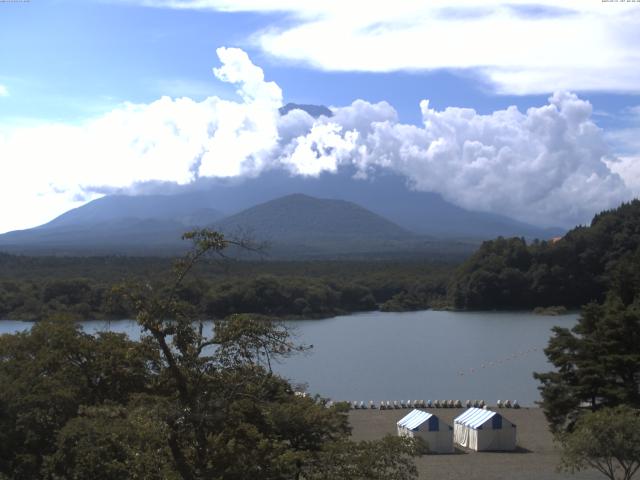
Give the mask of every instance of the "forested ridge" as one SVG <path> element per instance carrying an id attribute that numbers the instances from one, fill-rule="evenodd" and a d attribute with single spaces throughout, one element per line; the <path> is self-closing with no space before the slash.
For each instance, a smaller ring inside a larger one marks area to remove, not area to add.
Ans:
<path id="1" fill-rule="evenodd" d="M 476 253 L 458 268 L 448 289 L 448 300 L 455 308 L 475 310 L 492 309 L 527 309 L 560 305 L 570 308 L 576 308 L 592 301 L 601 302 L 614 281 L 619 281 L 619 274 L 640 255 L 640 201 L 634 200 L 615 209 L 596 214 L 589 226 L 578 226 L 556 241 L 535 241 L 529 244 L 522 238 L 501 238 L 483 243 Z"/>

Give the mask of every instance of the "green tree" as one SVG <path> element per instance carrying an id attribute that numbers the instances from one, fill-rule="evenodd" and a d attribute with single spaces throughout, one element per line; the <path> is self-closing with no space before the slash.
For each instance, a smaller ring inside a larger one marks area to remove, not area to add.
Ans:
<path id="1" fill-rule="evenodd" d="M 425 450 L 424 444 L 404 437 L 385 436 L 381 441 L 339 442 L 328 444 L 318 459 L 321 464 L 313 464 L 303 478 L 310 480 L 404 480 L 417 477 L 417 470 L 412 457 L 418 455 Z"/>
<path id="2" fill-rule="evenodd" d="M 614 408 L 604 408 L 596 412 L 583 415 L 577 422 L 574 431 L 561 435 L 562 453 L 562 468 L 573 473 L 588 468 L 593 468 L 597 470 L 610 480 L 631 480 L 634 475 L 640 468 L 640 417 L 638 411 L 627 407 L 622 406 Z"/>
<path id="3" fill-rule="evenodd" d="M 493 309 L 546 307 L 556 305 L 579 307 L 590 302 L 604 302 L 607 292 L 613 285 L 612 278 L 617 275 L 616 270 L 624 266 L 635 253 L 637 258 L 640 239 L 640 200 L 635 200 L 610 211 L 603 212 L 595 216 L 588 227 L 581 226 L 573 229 L 560 239 L 552 242 L 537 241 L 527 246 L 523 239 L 514 238 L 508 239 L 500 238 L 486 242 L 466 261 L 459 267 L 449 286 L 449 299 L 459 309 Z M 627 268 L 627 277 L 637 283 L 639 277 Z M 630 289 L 626 286 L 624 294 L 630 294 Z"/>
<path id="4" fill-rule="evenodd" d="M 259 478 L 263 479 L 310 478 L 328 466 L 322 460 L 333 444 L 353 446 L 348 437 L 350 431 L 344 406 L 328 407 L 322 399 L 296 396 L 288 382 L 273 373 L 272 362 L 305 349 L 292 342 L 285 327 L 264 317 L 239 314 L 215 321 L 212 334 L 206 335 L 203 321 L 189 303 L 181 300 L 175 293 L 196 263 L 208 253 L 220 253 L 235 242 L 228 241 L 219 233 L 203 230 L 184 235 L 194 243 L 194 249 L 176 264 L 174 286 L 168 290 L 154 291 L 147 285 L 127 290 L 138 314 L 138 322 L 149 335 L 148 339 L 160 353 L 158 389 L 163 395 L 163 412 L 160 416 L 172 462 L 178 475 L 185 480 L 217 478 L 234 479 Z M 382 472 L 399 470 L 394 478 L 405 479 L 413 478 L 415 470 L 404 467 L 409 458 L 417 453 L 410 444 L 404 443 L 395 447 L 396 456 L 370 469 Z M 352 455 L 346 455 L 340 462 L 359 464 L 363 451 L 350 449 Z M 275 288 L 273 281 L 262 282 L 260 290 Z"/>
<path id="5" fill-rule="evenodd" d="M 225 239 L 221 234 L 204 230 L 184 235 L 194 243 L 194 248 L 175 265 L 173 283 L 133 282 L 120 288 L 116 296 L 126 298 L 144 332 L 139 343 L 111 333 L 89 335 L 67 320 L 39 322 L 28 332 L 0 337 L 0 473 L 0 478 L 27 479 L 184 479 L 316 479 L 333 469 L 336 478 L 389 478 L 401 480 L 416 478 L 411 458 L 420 452 L 413 442 L 394 439 L 358 444 L 349 440 L 350 430 L 346 405 L 329 406 L 322 398 L 296 395 L 289 383 L 272 371 L 273 362 L 307 348 L 293 343 L 285 326 L 258 315 L 236 314 L 215 321 L 212 332 L 204 323 L 197 303 L 202 299 L 196 282 L 185 288 L 187 276 L 208 253 L 221 253 L 230 245 L 244 246 Z"/>
<path id="6" fill-rule="evenodd" d="M 619 405 L 628 405 L 640 409 L 640 308 L 634 303 L 626 305 L 614 294 L 603 305 L 591 304 L 584 307 L 577 325 L 571 329 L 555 327 L 553 335 L 545 352 L 556 371 L 533 374 L 541 383 L 542 406 L 554 432 L 571 429 L 585 406 L 594 411 L 602 407 L 611 407 Z"/>
<path id="7" fill-rule="evenodd" d="M 31 479 L 38 478 L 43 459 L 54 451 L 56 437 L 65 424 L 77 415 L 80 406 L 97 404 L 107 401 L 126 402 L 131 394 L 146 391 L 151 380 L 154 355 L 142 344 L 128 340 L 123 334 L 104 333 L 95 337 L 84 333 L 70 321 L 60 318 L 54 321 L 43 321 L 35 324 L 29 332 L 0 336 L 0 456 L 0 471 L 14 479 Z"/>
<path id="8" fill-rule="evenodd" d="M 43 477 L 52 479 L 79 480 L 87 479 L 100 480 L 117 480 L 129 478 L 139 480 L 179 480 L 178 476 L 173 468 L 167 448 L 166 439 L 167 432 L 163 430 L 163 425 L 147 408 L 131 405 L 125 406 L 108 403 L 97 407 L 81 407 L 77 416 L 66 423 L 57 436 L 54 453 L 45 459 L 42 471 Z"/>

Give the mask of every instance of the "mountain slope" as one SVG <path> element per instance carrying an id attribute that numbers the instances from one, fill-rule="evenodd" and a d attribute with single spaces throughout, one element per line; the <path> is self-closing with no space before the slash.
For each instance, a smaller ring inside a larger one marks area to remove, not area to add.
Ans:
<path id="1" fill-rule="evenodd" d="M 76 225 L 46 228 L 40 227 L 34 229 L 10 232 L 0 236 L 0 250 L 5 252 L 35 254 L 67 254 L 71 255 L 106 254 L 160 254 L 171 253 L 183 248 L 180 239 L 182 234 L 189 228 L 180 222 L 166 220 L 126 218 L 88 225 Z"/>
<path id="2" fill-rule="evenodd" d="M 206 199 L 200 194 L 193 194 L 170 196 L 157 195 L 133 197 L 116 195 L 104 197 L 67 212 L 48 223 L 32 229 L 10 232 L 0 236 L 0 250 L 21 253 L 60 254 L 99 254 L 110 253 L 127 254 L 172 253 L 184 247 L 180 236 L 186 231 L 195 227 L 210 225 L 224 215 L 218 211 L 207 207 Z"/>
<path id="3" fill-rule="evenodd" d="M 232 232 L 236 230 L 248 230 L 260 238 L 268 239 L 278 243 L 291 243 L 298 242 L 317 243 L 321 241 L 337 241 L 350 238 L 369 239 L 406 239 L 414 235 L 382 217 L 354 203 L 341 200 L 321 199 L 302 194 L 292 194 L 258 205 L 216 222 L 215 226 L 225 232 Z"/>
<path id="4" fill-rule="evenodd" d="M 293 176 L 284 170 L 272 170 L 264 173 L 259 177 L 240 180 L 222 180 L 210 181 L 207 185 L 207 194 L 213 203 L 228 212 L 236 212 L 275 198 L 298 192 L 320 198 L 350 201 L 386 218 L 407 230 L 415 233 L 443 238 L 489 239 L 498 236 L 548 239 L 563 234 L 564 230 L 556 228 L 547 229 L 524 223 L 502 215 L 466 210 L 446 201 L 439 194 L 411 190 L 403 177 L 381 171 L 366 179 L 353 179 L 354 171 L 344 168 L 336 173 L 324 173 L 317 176 Z"/>
<path id="5" fill-rule="evenodd" d="M 412 233 L 390 221 L 356 204 L 342 200 L 316 198 L 302 194 L 292 194 L 257 205 L 215 223 L 213 227 L 232 237 L 238 236 L 261 242 L 267 242 L 268 247 L 265 253 L 274 259 L 315 259 L 364 258 L 368 259 L 413 258 L 434 258 L 458 261 L 468 256 L 477 247 L 476 243 L 437 240 Z"/>
<path id="6" fill-rule="evenodd" d="M 475 245 L 455 242 L 436 242 L 409 232 L 390 221 L 354 203 L 341 200 L 320 199 L 301 194 L 293 194 L 257 205 L 214 223 L 200 223 L 199 226 L 211 226 L 232 236 L 249 234 L 252 240 L 269 243 L 267 254 L 273 258 L 329 258 L 361 256 L 383 258 L 413 255 L 463 258 L 470 254 Z M 46 225 L 30 230 L 12 232 L 0 236 L 0 250 L 17 253 L 69 255 L 118 254 L 153 255 L 175 254 L 187 247 L 179 238 L 190 227 L 185 222 L 159 218 L 118 218 L 110 207 L 120 202 L 126 202 L 127 198 L 119 197 L 89 205 L 68 213 Z M 140 215 L 151 215 L 155 210 L 144 212 L 141 207 L 130 212 Z M 165 216 L 176 215 L 167 211 Z"/>
<path id="7" fill-rule="evenodd" d="M 408 190 L 404 178 L 389 174 L 379 174 L 365 180 L 355 180 L 352 172 L 343 170 L 335 174 L 324 173 L 316 177 L 291 176 L 287 171 L 273 170 L 263 173 L 259 178 L 205 180 L 190 188 L 176 188 L 174 195 L 107 196 L 70 211 L 37 228 L 0 235 L 0 250 L 23 253 L 44 252 L 91 252 L 128 253 L 153 247 L 175 249 L 182 232 L 196 226 L 207 226 L 219 221 L 224 216 L 220 211 L 233 214 L 272 200 L 298 192 L 320 198 L 352 202 L 388 220 L 404 231 L 440 239 L 440 244 L 455 239 L 474 242 L 498 236 L 548 239 L 563 233 L 558 229 L 545 229 L 522 223 L 506 217 L 487 213 L 468 211 L 445 201 L 437 194 Z M 259 225 L 252 219 L 253 228 L 273 240 L 279 233 L 269 230 L 269 225 Z M 384 246 L 385 251 L 403 249 L 407 245 Z M 381 233 L 389 232 L 388 225 L 377 224 Z M 231 229 L 233 219 L 221 225 Z M 377 236 L 369 229 L 365 236 Z M 316 244 L 322 235 L 318 232 Z M 294 208 L 286 216 L 294 214 Z M 327 225 L 327 231 L 334 227 Z"/>
<path id="8" fill-rule="evenodd" d="M 204 192 L 188 192 L 180 195 L 145 195 L 137 196 L 111 195 L 100 198 L 78 208 L 72 209 L 38 228 L 54 228 L 74 226 L 85 226 L 99 224 L 116 220 L 130 219 L 171 221 L 183 224 L 187 226 L 203 222 L 208 224 L 224 216 L 209 200 Z"/>
<path id="9" fill-rule="evenodd" d="M 114 218 L 126 218 L 132 212 L 142 210 L 146 218 L 180 219 L 197 210 L 209 208 L 229 214 L 233 214 L 273 199 L 300 192 L 314 197 L 350 201 L 390 220 L 408 231 L 441 238 L 490 239 L 498 236 L 548 239 L 563 234 L 564 230 L 556 228 L 547 229 L 524 223 L 502 215 L 466 210 L 446 201 L 438 194 L 411 190 L 403 177 L 386 172 L 378 172 L 367 179 L 353 179 L 354 171 L 343 168 L 336 173 L 323 173 L 316 177 L 294 176 L 286 171 L 276 169 L 264 172 L 257 178 L 204 179 L 194 186 L 176 188 L 174 195 L 109 196 L 92 202 L 59 217 L 48 225 L 102 221 Z"/>

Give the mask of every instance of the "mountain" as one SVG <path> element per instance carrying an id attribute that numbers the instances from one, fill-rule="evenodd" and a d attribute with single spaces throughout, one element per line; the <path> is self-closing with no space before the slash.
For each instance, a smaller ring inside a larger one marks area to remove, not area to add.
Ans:
<path id="1" fill-rule="evenodd" d="M 521 222 L 505 216 L 489 213 L 466 210 L 446 201 L 438 194 L 411 190 L 404 177 L 387 172 L 375 172 L 366 179 L 354 179 L 355 171 L 344 167 L 336 173 L 323 173 L 317 176 L 294 176 L 283 170 L 270 170 L 255 178 L 210 180 L 202 183 L 201 188 L 205 188 L 210 201 L 224 211 L 233 213 L 273 199 L 295 193 L 301 193 L 320 198 L 350 201 L 390 220 L 406 230 L 443 239 L 465 239 L 484 240 L 499 236 L 547 239 L 564 234 L 564 230 L 557 228 L 543 228 Z"/>
<path id="2" fill-rule="evenodd" d="M 460 259 L 469 255 L 478 244 L 435 240 L 410 232 L 385 218 L 351 202 L 333 199 L 321 199 L 302 194 L 291 194 L 252 207 L 216 222 L 214 228 L 223 232 L 229 237 L 237 236 L 268 243 L 267 254 L 273 258 L 295 258 L 299 259 L 357 257 L 382 259 L 412 256 L 437 258 Z"/>
<path id="3" fill-rule="evenodd" d="M 173 252 L 182 244 L 179 240 L 181 233 L 193 227 L 212 225 L 231 215 L 222 225 L 230 229 L 239 213 L 278 198 L 298 193 L 327 200 L 351 202 L 392 223 L 399 228 L 414 235 L 428 236 L 442 245 L 453 239 L 478 244 L 480 240 L 503 236 L 548 239 L 562 234 L 563 230 L 541 228 L 498 215 L 465 210 L 446 201 L 438 194 L 411 190 L 403 177 L 383 172 L 372 175 L 367 179 L 353 179 L 354 172 L 343 169 L 336 173 L 325 173 L 315 177 L 294 176 L 283 170 L 270 170 L 255 178 L 207 179 L 187 187 L 173 187 L 172 195 L 142 194 L 137 196 L 109 195 L 67 212 L 48 223 L 32 229 L 7 233 L 0 236 L 0 250 L 12 252 L 69 253 L 148 253 Z M 259 224 L 250 211 L 243 213 L 255 229 L 263 233 L 277 235 Z M 385 251 L 408 247 L 404 245 L 383 246 Z M 285 220 L 295 213 L 295 206 L 290 205 Z M 378 224 L 382 232 L 389 232 L 388 228 Z M 152 191 L 163 190 L 157 186 L 152 186 Z M 368 229 L 366 236 L 373 237 Z M 318 234 L 316 244 L 322 236 Z"/>
<path id="4" fill-rule="evenodd" d="M 289 103 L 279 109 L 280 115 L 285 115 L 291 111 L 297 109 L 302 110 L 306 112 L 310 115 L 315 118 L 319 118 L 321 116 L 332 117 L 333 113 L 330 109 L 325 106 L 320 105 L 298 104 L 293 103 Z"/>
<path id="5" fill-rule="evenodd" d="M 338 241 L 352 239 L 405 239 L 415 236 L 392 222 L 356 204 L 342 200 L 320 199 L 302 194 L 292 194 L 249 208 L 215 223 L 215 226 L 223 232 L 231 232 L 239 230 L 248 230 L 258 238 L 266 239 L 279 243 L 289 244 L 297 242 L 307 242 Z"/>
<path id="6" fill-rule="evenodd" d="M 108 253 L 147 254 L 151 251 L 158 254 L 172 253 L 184 247 L 180 239 L 184 232 L 195 227 L 210 225 L 224 215 L 220 211 L 207 206 L 206 200 L 200 192 L 184 195 L 154 195 L 133 197 L 118 195 L 104 197 L 67 212 L 48 223 L 32 229 L 10 232 L 0 236 L 0 249 L 11 252 L 49 254 L 101 254 Z"/>
<path id="7" fill-rule="evenodd" d="M 128 219 L 171 221 L 188 226 L 203 224 L 208 224 L 224 216 L 207 197 L 206 192 L 188 192 L 180 195 L 146 195 L 136 196 L 114 195 L 106 196 L 93 201 L 81 207 L 73 209 L 61 215 L 50 222 L 37 228 L 44 229 L 67 227 L 90 226 Z"/>
<path id="8" fill-rule="evenodd" d="M 0 235 L 0 250 L 16 253 L 71 255 L 110 254 L 155 255 L 175 254 L 185 249 L 187 245 L 180 240 L 182 233 L 195 226 L 209 226 L 224 232 L 230 237 L 247 237 L 261 243 L 266 242 L 270 245 L 266 253 L 273 258 L 334 258 L 351 257 L 384 258 L 414 256 L 460 259 L 467 256 L 477 247 L 477 243 L 438 240 L 416 234 L 369 210 L 352 202 L 334 199 L 321 199 L 302 194 L 291 194 L 250 207 L 230 216 L 220 219 L 216 210 L 205 208 L 195 209 L 190 216 L 184 206 L 190 204 L 182 196 L 168 197 L 158 196 L 142 199 L 135 197 L 107 197 L 69 212 L 40 227 Z M 208 199 L 199 192 L 184 195 L 192 201 L 196 198 L 203 202 Z M 117 213 L 124 208 L 129 216 L 120 218 Z"/>
<path id="9" fill-rule="evenodd" d="M 484 240 L 499 236 L 547 239 L 564 234 L 564 230 L 559 228 L 542 228 L 501 215 L 464 209 L 444 200 L 439 194 L 412 190 L 402 176 L 386 172 L 376 172 L 366 179 L 354 179 L 354 171 L 344 168 L 336 173 L 324 173 L 316 177 L 292 176 L 286 172 L 275 170 L 263 173 L 260 177 L 246 180 L 238 185 L 215 185 L 211 190 L 225 193 L 225 200 L 219 199 L 220 204 L 226 203 L 228 212 L 235 208 L 245 208 L 289 193 L 302 192 L 312 196 L 331 199 L 340 199 L 356 203 L 390 220 L 409 231 L 444 239 L 467 239 Z"/>
<path id="10" fill-rule="evenodd" d="M 41 227 L 34 229 L 10 232 L 0 236 L 0 249 L 7 252 L 63 255 L 126 254 L 144 255 L 152 251 L 158 254 L 175 252 L 180 246 L 180 237 L 188 227 L 181 223 L 164 220 L 125 218 L 91 225 L 69 226 L 46 228 Z"/>

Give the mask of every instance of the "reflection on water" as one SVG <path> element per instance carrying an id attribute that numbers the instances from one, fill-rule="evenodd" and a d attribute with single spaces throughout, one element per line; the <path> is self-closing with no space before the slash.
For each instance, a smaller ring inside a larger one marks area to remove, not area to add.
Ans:
<path id="1" fill-rule="evenodd" d="M 552 325 L 570 327 L 576 322 L 577 314 L 554 317 L 537 316 L 529 313 L 491 312 L 452 312 L 422 311 L 406 313 L 373 312 L 325 319 L 288 322 L 300 342 L 315 346 L 310 353 L 293 357 L 274 367 L 278 372 L 297 383 L 308 383 L 310 392 L 339 400 L 450 399 L 481 399 L 493 403 L 499 399 L 517 400 L 522 404 L 529 405 L 539 399 L 537 385 L 532 376 L 533 371 L 545 371 L 550 368 L 542 350 L 547 345 Z M 86 331 L 108 330 L 127 333 L 132 338 L 140 337 L 140 329 L 133 320 L 97 321 L 82 322 Z M 0 320 L 0 333 L 8 333 L 31 328 L 29 323 Z"/>

